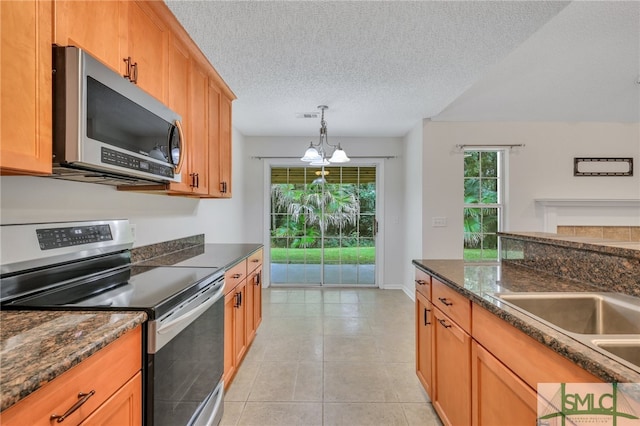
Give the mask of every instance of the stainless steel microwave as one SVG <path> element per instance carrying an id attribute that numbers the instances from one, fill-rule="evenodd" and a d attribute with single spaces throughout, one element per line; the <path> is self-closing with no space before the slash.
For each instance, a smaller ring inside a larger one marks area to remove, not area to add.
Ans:
<path id="1" fill-rule="evenodd" d="M 147 185 L 160 182 L 180 182 L 180 172 L 184 157 L 184 139 L 180 123 L 181 117 L 156 99 L 79 48 L 53 46 L 53 95 L 54 99 L 53 122 L 53 176 L 57 178 L 115 185 Z"/>

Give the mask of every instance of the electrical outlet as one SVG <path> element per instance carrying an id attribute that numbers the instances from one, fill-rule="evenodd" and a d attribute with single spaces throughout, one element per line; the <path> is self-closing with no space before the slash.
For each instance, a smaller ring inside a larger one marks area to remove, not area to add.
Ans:
<path id="1" fill-rule="evenodd" d="M 446 227 L 447 225 L 447 218 L 445 217 L 432 217 L 432 227 Z"/>
<path id="2" fill-rule="evenodd" d="M 130 229 L 133 241 L 135 241 L 136 237 L 136 225 L 134 224 L 130 224 Z"/>

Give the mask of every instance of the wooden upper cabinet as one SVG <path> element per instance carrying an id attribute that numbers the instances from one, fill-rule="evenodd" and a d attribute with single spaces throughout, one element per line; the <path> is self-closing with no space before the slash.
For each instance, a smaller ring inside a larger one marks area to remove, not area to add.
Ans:
<path id="1" fill-rule="evenodd" d="M 34 1 L 0 1 L 0 31 L 1 35 L 0 56 L 2 75 L 0 89 L 0 167 L 2 174 L 50 174 L 52 165 L 52 93 L 51 62 L 52 8 L 50 2 Z"/>
<path id="2" fill-rule="evenodd" d="M 230 199 L 232 192 L 231 184 L 232 172 L 232 137 L 231 133 L 232 127 L 232 100 L 225 95 L 222 95 L 220 105 L 220 127 L 219 156 L 220 180 L 222 187 L 222 196 Z"/>
<path id="3" fill-rule="evenodd" d="M 208 132 L 208 102 L 207 98 L 208 90 L 208 72 L 192 60 L 191 69 L 191 80 L 190 95 L 191 105 L 189 121 L 191 128 L 189 144 L 189 150 L 193 150 L 189 156 L 190 162 L 190 169 L 193 191 L 196 194 L 208 195 L 208 180 L 209 166 L 208 161 L 209 155 Z"/>
<path id="4" fill-rule="evenodd" d="M 123 59 L 121 55 L 121 40 L 126 39 L 126 23 L 122 22 L 125 15 L 123 11 L 127 6 L 126 2 L 116 1 L 85 1 L 77 0 L 65 1 L 55 0 L 55 16 L 54 42 L 61 46 L 76 46 L 88 52 L 94 57 L 120 74 L 123 63 Z"/>
<path id="5" fill-rule="evenodd" d="M 122 50 L 121 54 L 123 58 L 121 68 L 123 75 L 130 75 L 130 79 L 147 92 L 165 103 L 167 99 L 167 59 L 169 32 L 166 25 L 150 7 L 147 2 L 135 1 L 125 2 L 124 11 L 127 17 L 127 40 L 126 49 Z M 129 64 L 123 60 L 131 58 Z M 126 69 L 130 65 L 135 69 Z"/>
<path id="6" fill-rule="evenodd" d="M 184 138 L 182 149 L 182 154 L 189 158 L 189 150 L 191 126 L 190 118 L 189 97 L 191 57 L 190 53 L 186 46 L 176 37 L 170 37 L 169 41 L 168 56 L 168 107 L 180 115 Z M 184 193 L 191 193 L 192 188 L 189 167 L 189 161 L 187 160 L 182 163 L 181 169 L 176 172 L 181 174 L 181 183 L 169 183 L 168 192 Z"/>

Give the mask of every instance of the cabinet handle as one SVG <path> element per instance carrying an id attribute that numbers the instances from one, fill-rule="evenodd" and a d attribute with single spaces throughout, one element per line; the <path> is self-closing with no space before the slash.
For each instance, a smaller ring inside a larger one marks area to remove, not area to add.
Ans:
<path id="1" fill-rule="evenodd" d="M 220 185 L 220 192 L 222 193 L 226 193 L 227 191 L 227 182 L 221 182 Z"/>
<path id="2" fill-rule="evenodd" d="M 425 285 L 426 283 L 426 281 L 422 280 L 415 280 L 415 282 L 419 285 Z"/>
<path id="3" fill-rule="evenodd" d="M 450 328 L 452 327 L 451 325 L 446 323 L 446 321 L 442 319 L 438 319 L 438 321 L 440 324 L 446 328 Z"/>
<path id="4" fill-rule="evenodd" d="M 240 273 L 236 273 L 238 274 L 234 274 L 232 277 L 232 278 L 237 279 L 238 279 L 243 275 Z"/>
<path id="5" fill-rule="evenodd" d="M 453 304 L 453 303 L 448 301 L 446 298 L 440 297 L 439 298 L 440 302 L 444 304 L 446 306 L 452 306 Z"/>
<path id="6" fill-rule="evenodd" d="M 137 84 L 138 76 L 138 65 L 136 61 L 132 66 L 133 73 L 133 77 L 131 80 L 132 83 Z"/>
<path id="7" fill-rule="evenodd" d="M 257 275 L 256 273 L 255 280 L 255 285 L 258 286 L 260 285 L 261 281 L 261 273 L 260 271 Z"/>
<path id="8" fill-rule="evenodd" d="M 199 173 L 196 173 L 195 176 L 195 187 L 198 188 L 199 188 Z"/>
<path id="9" fill-rule="evenodd" d="M 432 322 L 428 322 L 427 316 L 430 311 L 430 310 L 425 308 L 424 311 L 424 326 L 432 324 L 430 323 Z"/>
<path id="10" fill-rule="evenodd" d="M 138 73 L 137 66 L 137 62 L 133 63 L 131 57 L 127 57 L 122 60 L 126 63 L 126 71 L 123 78 L 127 78 L 131 83 L 137 84 Z"/>
<path id="11" fill-rule="evenodd" d="M 50 420 L 56 420 L 57 423 L 61 423 L 69 416 L 84 404 L 89 398 L 95 394 L 95 390 L 92 390 L 88 393 L 79 393 L 78 396 L 79 400 L 72 406 L 62 415 L 51 414 Z"/>
<path id="12" fill-rule="evenodd" d="M 191 181 L 190 187 L 194 188 L 197 187 L 196 184 L 196 173 L 190 173 Z"/>
<path id="13" fill-rule="evenodd" d="M 253 263 L 258 263 L 259 261 L 259 259 L 255 258 L 251 260 Z"/>

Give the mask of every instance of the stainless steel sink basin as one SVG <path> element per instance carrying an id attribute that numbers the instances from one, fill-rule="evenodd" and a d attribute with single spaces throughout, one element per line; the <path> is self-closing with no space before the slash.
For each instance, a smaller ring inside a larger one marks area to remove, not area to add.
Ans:
<path id="1" fill-rule="evenodd" d="M 492 295 L 495 299 L 555 328 L 567 335 L 601 353 L 612 358 L 640 373 L 640 298 L 614 293 L 599 292 L 579 293 L 529 292 L 531 293 L 497 293 Z"/>
<path id="2" fill-rule="evenodd" d="M 640 366 L 640 339 L 635 340 L 621 341 L 614 340 L 610 341 L 593 341 L 594 345 L 636 366 Z"/>
<path id="3" fill-rule="evenodd" d="M 503 293 L 495 295 L 500 299 L 518 307 L 537 317 L 562 329 L 573 333 L 594 335 L 629 334 L 640 334 L 640 299 L 615 293 Z"/>

